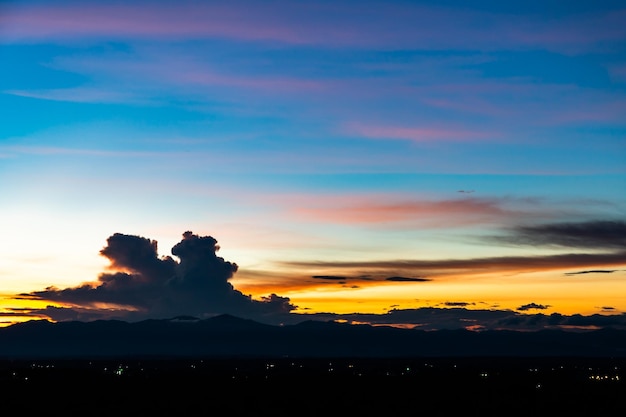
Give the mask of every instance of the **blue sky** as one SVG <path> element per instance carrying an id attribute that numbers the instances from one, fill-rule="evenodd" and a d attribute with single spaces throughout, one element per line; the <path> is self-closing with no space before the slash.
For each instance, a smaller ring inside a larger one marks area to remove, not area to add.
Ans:
<path id="1" fill-rule="evenodd" d="M 259 300 L 273 293 L 290 299 L 299 312 L 350 312 L 382 314 L 391 309 L 442 307 L 447 302 L 515 311 L 516 307 L 537 303 L 553 314 L 621 313 L 626 307 L 622 281 L 626 262 L 588 260 L 586 256 L 624 253 L 604 226 L 610 224 L 617 235 L 624 227 L 626 201 L 626 9 L 619 1 L 465 2 L 342 1 L 334 2 L 64 1 L 8 1 L 0 6 L 0 220 L 5 237 L 0 245 L 0 293 L 5 294 L 7 321 L 45 315 L 45 311 L 18 310 L 15 294 L 39 292 L 50 286 L 70 290 L 88 281 L 97 289 L 112 260 L 98 254 L 115 232 L 158 240 L 158 256 L 167 256 L 186 230 L 219 240 L 221 256 L 240 267 L 229 281 L 236 290 Z M 517 266 L 487 273 L 472 268 L 407 268 L 408 261 L 474 260 L 508 256 L 544 258 L 559 254 L 579 256 L 576 261 L 528 271 Z M 30 303 L 97 313 L 98 297 L 81 304 L 50 293 L 40 294 Z M 530 244 L 520 236 L 531 226 L 545 238 Z M 376 270 L 368 261 L 404 262 Z M 384 281 L 400 274 L 429 281 Z M 337 285 L 311 276 L 346 277 Z M 566 272 L 606 270 L 581 275 L 564 278 Z M 598 244 L 593 248 L 579 244 L 583 236 Z M 504 277 L 514 274 L 525 286 Z M 351 284 L 350 278 L 370 277 Z"/>

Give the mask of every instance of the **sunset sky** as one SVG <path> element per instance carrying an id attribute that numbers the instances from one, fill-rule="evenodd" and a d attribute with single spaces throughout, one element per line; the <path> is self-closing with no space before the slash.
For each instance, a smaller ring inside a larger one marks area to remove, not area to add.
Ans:
<path id="1" fill-rule="evenodd" d="M 137 319 L 187 314 L 206 316 L 227 312 L 273 323 L 309 317 L 436 328 L 527 328 L 530 324 L 587 327 L 626 322 L 626 5 L 621 1 L 381 1 L 206 1 L 27 0 L 0 2 L 0 321 L 2 325 L 41 317 L 53 320 L 109 318 Z"/>

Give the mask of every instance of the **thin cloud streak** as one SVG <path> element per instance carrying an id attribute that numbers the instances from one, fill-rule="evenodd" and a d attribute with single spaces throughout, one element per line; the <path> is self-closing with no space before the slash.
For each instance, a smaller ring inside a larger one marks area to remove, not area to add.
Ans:
<path id="1" fill-rule="evenodd" d="M 134 158 L 136 157 L 151 158 L 158 156 L 166 156 L 165 152 L 138 151 L 124 150 L 111 150 L 99 149 L 77 148 L 59 147 L 34 145 L 32 146 L 0 146 L 0 151 L 5 151 L 9 155 L 13 154 L 42 155 L 47 155 L 51 156 L 56 155 L 84 156 L 107 157 L 123 157 Z M 167 156 L 171 157 L 172 153 L 168 151 Z"/>
<path id="2" fill-rule="evenodd" d="M 240 56 L 241 64 L 236 69 L 220 67 L 219 61 L 198 58 L 199 45 L 169 45 L 164 49 L 141 45 L 123 53 L 112 53 L 104 57 L 96 55 L 57 57 L 49 64 L 52 68 L 78 73 L 97 80 L 86 86 L 46 90 L 10 90 L 12 94 L 49 100 L 159 105 L 167 93 L 178 97 L 175 106 L 199 109 L 207 105 L 206 112 L 214 112 L 223 105 L 230 110 L 257 112 L 268 103 L 275 105 L 285 116 L 304 123 L 314 115 L 323 115 L 332 125 L 318 131 L 318 135 L 338 134 L 370 139 L 389 139 L 416 143 L 456 143 L 462 145 L 477 143 L 499 143 L 523 145 L 544 143 L 534 133 L 523 135 L 533 128 L 567 127 L 579 123 L 621 124 L 626 105 L 619 92 L 602 89 L 582 88 L 571 83 L 539 82 L 517 77 L 505 77 L 497 81 L 477 75 L 484 69 L 477 63 L 473 72 L 462 71 L 445 57 L 427 58 L 439 63 L 410 77 L 392 72 L 385 75 L 371 76 L 347 65 L 353 72 L 348 76 L 322 72 L 316 75 L 290 70 L 289 66 L 268 66 L 266 61 Z M 395 108 L 402 102 L 402 108 L 419 108 L 436 116 L 436 120 L 423 120 L 413 112 L 385 113 L 383 107 Z M 489 123 L 478 124 L 467 116 L 473 114 L 488 119 Z M 366 104 L 375 101 L 384 104 L 372 111 Z M 596 140 L 592 145 L 587 141 L 585 145 L 599 150 L 603 145 Z M 299 110 L 286 113 L 285 107 Z"/>
<path id="3" fill-rule="evenodd" d="M 492 141 L 499 136 L 496 132 L 489 132 L 468 130 L 431 127 L 410 127 L 387 125 L 371 125 L 359 123 L 348 123 L 343 130 L 346 134 L 375 139 L 388 139 L 405 140 L 418 143 L 439 142 L 479 142 Z"/>
<path id="4" fill-rule="evenodd" d="M 457 226 L 484 225 L 501 223 L 508 224 L 512 218 L 525 219 L 550 218 L 557 215 L 536 202 L 503 198 L 476 197 L 452 199 L 419 199 L 409 200 L 400 196 L 379 194 L 370 196 L 340 196 L 292 197 L 284 203 L 294 215 L 323 222 L 331 222 L 341 224 L 411 224 L 429 228 L 445 228 Z"/>
<path id="5" fill-rule="evenodd" d="M 79 38 L 193 39 L 211 37 L 251 42 L 269 42 L 297 45 L 315 45 L 335 48 L 349 46 L 355 47 L 422 48 L 428 49 L 459 48 L 497 49 L 505 46 L 519 48 L 542 46 L 556 50 L 580 52 L 597 50 L 599 43 L 621 41 L 626 35 L 623 23 L 626 12 L 622 10 L 564 16 L 557 20 L 531 21 L 528 16 L 467 10 L 467 6 L 460 8 L 403 4 L 399 5 L 386 2 L 345 2 L 341 3 L 309 2 L 305 3 L 271 2 L 258 3 L 245 1 L 231 2 L 227 5 L 204 2 L 162 2 L 136 2 L 131 5 L 114 2 L 103 6 L 91 3 L 60 2 L 54 6 L 31 4 L 13 6 L 0 22 L 4 39 L 11 41 L 64 40 Z"/>
<path id="6" fill-rule="evenodd" d="M 413 260 L 409 259 L 370 261 L 300 261 L 280 262 L 284 266 L 304 268 L 326 269 L 335 271 L 364 269 L 377 270 L 415 271 L 431 277 L 439 277 L 453 275 L 468 275 L 489 272 L 515 273 L 559 270 L 571 268 L 579 268 L 599 266 L 617 266 L 626 264 L 626 252 L 592 254 L 588 253 L 571 253 L 551 255 L 529 256 L 511 256 L 457 259 L 427 260 Z"/>
<path id="7" fill-rule="evenodd" d="M 609 274 L 619 271 L 617 270 L 589 270 L 587 271 L 583 271 L 571 272 L 565 273 L 565 275 L 570 276 L 580 275 L 591 274 Z"/>
<path id="8" fill-rule="evenodd" d="M 45 90 L 34 90 L 30 91 L 22 90 L 7 90 L 3 93 L 23 97 L 56 101 L 63 101 L 79 103 L 123 103 L 127 104 L 132 103 L 136 104 L 141 103 L 147 104 L 146 100 L 138 97 L 131 93 L 127 92 L 113 91 L 110 89 L 91 87 L 76 87 L 72 88 Z"/>

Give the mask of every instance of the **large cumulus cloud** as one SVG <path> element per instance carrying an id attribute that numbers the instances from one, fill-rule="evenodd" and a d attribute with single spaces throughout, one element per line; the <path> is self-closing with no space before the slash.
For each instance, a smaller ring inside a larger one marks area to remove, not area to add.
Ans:
<path id="1" fill-rule="evenodd" d="M 106 318 L 136 319 L 153 318 L 165 318 L 181 315 L 204 317 L 225 313 L 268 322 L 281 322 L 295 307 L 289 299 L 272 294 L 259 300 L 255 300 L 235 289 L 229 281 L 237 271 L 238 265 L 216 255 L 219 248 L 216 239 L 211 236 L 200 236 L 188 231 L 182 235 L 182 240 L 171 249 L 172 256 L 158 257 L 157 241 L 139 236 L 117 233 L 107 238 L 107 244 L 99 253 L 110 260 L 110 271 L 99 274 L 98 281 L 64 289 L 51 287 L 24 295 L 33 298 L 52 301 L 66 305 L 65 308 L 53 308 L 42 311 L 53 319 Z"/>

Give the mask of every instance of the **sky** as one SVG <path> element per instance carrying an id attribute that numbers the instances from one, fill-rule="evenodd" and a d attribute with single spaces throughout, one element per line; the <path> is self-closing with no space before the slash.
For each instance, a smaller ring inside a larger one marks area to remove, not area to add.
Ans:
<path id="1" fill-rule="evenodd" d="M 33 319 L 68 320 L 167 318 L 182 314 L 203 317 L 227 313 L 271 323 L 288 323 L 314 318 L 431 329 L 450 328 L 488 329 L 595 328 L 610 325 L 626 326 L 626 24 L 626 7 L 622 1 L 349 1 L 116 1 L 27 0 L 0 2 L 0 325 Z"/>

